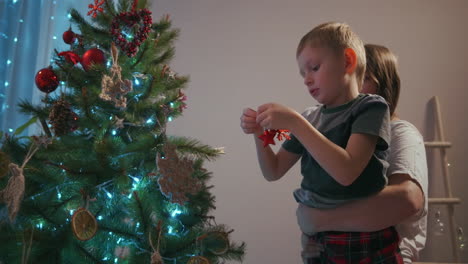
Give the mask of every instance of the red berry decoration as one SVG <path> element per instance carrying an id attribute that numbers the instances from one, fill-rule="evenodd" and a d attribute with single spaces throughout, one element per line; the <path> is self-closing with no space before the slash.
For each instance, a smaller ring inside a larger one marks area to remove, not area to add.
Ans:
<path id="1" fill-rule="evenodd" d="M 105 60 L 105 57 L 103 51 L 99 49 L 95 48 L 91 48 L 84 53 L 81 60 L 81 63 L 85 71 L 88 71 L 93 64 L 104 64 Z"/>
<path id="2" fill-rule="evenodd" d="M 37 86 L 42 92 L 47 93 L 53 92 L 58 86 L 59 85 L 59 81 L 57 76 L 50 66 L 49 68 L 44 68 L 38 71 L 35 77 L 35 82 Z"/>
<path id="3" fill-rule="evenodd" d="M 69 30 L 64 32 L 62 38 L 63 36 L 63 39 L 66 44 L 70 44 L 74 43 L 76 39 L 76 34 L 71 30 L 71 26 L 69 29 Z"/>
<path id="4" fill-rule="evenodd" d="M 138 48 L 147 38 L 151 29 L 152 21 L 151 12 L 147 9 L 142 9 L 138 11 L 127 12 L 123 12 L 114 17 L 111 26 L 111 33 L 113 40 L 120 49 L 125 52 L 127 56 L 131 57 L 135 56 L 138 51 Z M 122 31 L 124 30 L 128 30 L 132 32 L 127 32 L 127 34 L 133 34 L 133 39 L 130 43 L 126 38 Z"/>

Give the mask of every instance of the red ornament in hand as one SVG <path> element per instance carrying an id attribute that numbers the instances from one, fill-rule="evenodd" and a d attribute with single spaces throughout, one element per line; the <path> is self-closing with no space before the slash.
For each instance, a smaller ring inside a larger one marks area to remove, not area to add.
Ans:
<path id="1" fill-rule="evenodd" d="M 35 82 L 37 86 L 42 92 L 47 93 L 53 92 L 58 86 L 59 85 L 59 81 L 57 76 L 53 70 L 49 67 L 50 68 L 44 68 L 38 71 L 35 77 Z"/>
<path id="2" fill-rule="evenodd" d="M 93 64 L 104 64 L 105 60 L 105 57 L 103 51 L 99 49 L 95 48 L 91 48 L 84 53 L 81 60 L 81 63 L 85 71 L 88 71 Z"/>
<path id="3" fill-rule="evenodd" d="M 282 140 L 284 136 L 288 141 L 290 138 L 291 137 L 287 134 L 289 131 L 290 130 L 277 129 L 279 130 L 273 129 L 269 129 L 271 130 L 265 130 L 263 134 L 257 137 L 264 141 L 263 142 L 264 147 L 265 147 L 270 144 L 275 145 L 275 141 L 274 140 L 275 136 L 278 140 Z"/>
<path id="4" fill-rule="evenodd" d="M 67 44 L 72 44 L 76 39 L 76 34 L 71 30 L 71 26 L 69 29 L 69 30 L 64 32 L 62 37 L 63 37 L 64 42 Z"/>

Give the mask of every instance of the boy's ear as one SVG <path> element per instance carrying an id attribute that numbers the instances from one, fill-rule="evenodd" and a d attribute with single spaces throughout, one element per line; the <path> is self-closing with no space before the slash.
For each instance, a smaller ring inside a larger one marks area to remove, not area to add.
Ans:
<path id="1" fill-rule="evenodd" d="M 344 51 L 345 63 L 345 67 L 346 73 L 348 73 L 349 74 L 354 72 L 357 66 L 357 56 L 355 52 L 352 48 L 346 48 Z"/>

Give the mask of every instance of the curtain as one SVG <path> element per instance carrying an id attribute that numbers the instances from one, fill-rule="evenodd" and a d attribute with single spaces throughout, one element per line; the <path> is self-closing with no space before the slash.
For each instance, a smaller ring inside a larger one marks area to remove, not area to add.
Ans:
<path id="1" fill-rule="evenodd" d="M 0 0 L 0 130 L 6 132 L 12 132 L 26 122 L 31 118 L 19 112 L 17 105 L 21 100 L 27 100 L 37 104 L 44 95 L 35 85 L 34 79 L 36 74 L 40 69 L 48 67 L 51 63 L 52 53 L 54 48 L 60 51 L 68 50 L 69 46 L 63 42 L 62 35 L 70 25 L 68 11 L 73 5 L 71 0 Z M 87 5 L 89 1 L 79 1 L 75 4 L 78 11 L 86 11 Z"/>

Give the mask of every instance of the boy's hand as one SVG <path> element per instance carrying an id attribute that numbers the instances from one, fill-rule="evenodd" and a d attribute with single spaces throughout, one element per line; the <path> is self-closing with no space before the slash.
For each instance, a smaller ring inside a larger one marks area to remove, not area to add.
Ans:
<path id="1" fill-rule="evenodd" d="M 300 114 L 294 110 L 282 105 L 274 103 L 268 103 L 262 105 L 258 107 L 257 122 L 260 126 L 266 129 L 282 129 L 293 130 L 294 122 Z"/>
<path id="2" fill-rule="evenodd" d="M 254 110 L 250 108 L 245 108 L 242 115 L 240 119 L 241 121 L 241 127 L 246 134 L 252 134 L 259 135 L 263 133 L 263 128 L 258 124 L 256 120 L 257 118 L 257 112 Z"/>

